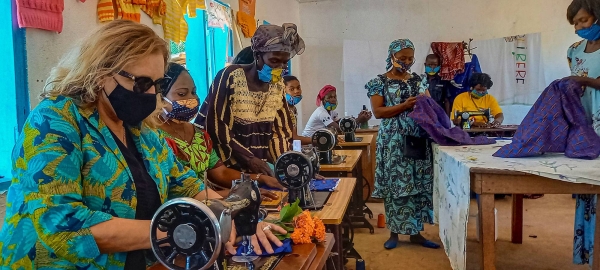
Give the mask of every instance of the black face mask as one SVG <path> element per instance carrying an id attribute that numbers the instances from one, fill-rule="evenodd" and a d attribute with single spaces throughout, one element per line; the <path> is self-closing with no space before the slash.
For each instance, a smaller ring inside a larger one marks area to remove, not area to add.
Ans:
<path id="1" fill-rule="evenodd" d="M 133 126 L 138 125 L 152 113 L 156 109 L 157 99 L 156 94 L 136 93 L 125 88 L 117 83 L 117 86 L 110 95 L 107 96 L 118 118 L 128 125 Z"/>

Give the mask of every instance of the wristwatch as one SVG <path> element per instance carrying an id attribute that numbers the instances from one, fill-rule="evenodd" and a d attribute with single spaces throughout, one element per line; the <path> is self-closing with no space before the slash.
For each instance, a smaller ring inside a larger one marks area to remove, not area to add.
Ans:
<path id="1" fill-rule="evenodd" d="M 256 178 L 254 180 L 258 181 L 260 177 L 262 174 L 263 173 L 258 173 L 256 176 Z"/>

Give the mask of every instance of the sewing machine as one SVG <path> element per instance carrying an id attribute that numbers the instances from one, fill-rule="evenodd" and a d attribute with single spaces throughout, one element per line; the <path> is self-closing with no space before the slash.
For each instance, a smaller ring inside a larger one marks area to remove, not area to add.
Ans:
<path id="1" fill-rule="evenodd" d="M 489 120 L 491 116 L 491 111 L 488 107 L 488 109 L 483 109 L 479 111 L 465 111 L 463 112 L 455 111 L 455 119 L 458 119 L 460 116 L 460 128 L 465 129 L 470 129 L 471 127 L 471 117 L 478 116 L 483 116 L 485 119 L 486 123 L 489 123 Z"/>
<path id="2" fill-rule="evenodd" d="M 331 192 L 313 192 L 310 188 L 311 181 L 319 171 L 319 157 L 314 148 L 315 147 L 303 147 L 302 152 L 292 151 L 286 152 L 279 157 L 275 163 L 275 175 L 281 184 L 288 189 L 288 202 L 293 203 L 299 199 L 299 205 L 302 209 L 319 210 L 324 206 Z"/>
<path id="3" fill-rule="evenodd" d="M 322 129 L 315 132 L 312 137 L 312 144 L 315 148 L 319 154 L 319 164 L 340 164 L 343 160 L 340 158 L 336 158 L 334 161 L 333 149 L 337 144 L 337 137 L 335 133 L 327 129 Z"/>
<path id="4" fill-rule="evenodd" d="M 258 222 L 266 217 L 267 213 L 264 209 L 260 209 L 261 197 L 257 183 L 242 176 L 242 180 L 235 181 L 228 197 L 221 199 L 213 199 L 202 202 L 189 198 L 182 198 L 171 200 L 159 207 L 151 222 L 151 248 L 158 261 L 168 269 L 213 270 L 224 270 L 225 266 L 224 245 L 228 240 L 232 229 L 232 219 L 235 224 L 237 234 L 242 236 L 243 240 L 242 246 L 244 250 L 241 256 L 234 256 L 233 261 L 244 262 L 250 270 L 255 269 L 252 262 L 258 258 L 257 256 L 247 256 L 252 253 L 253 247 L 250 240 L 250 236 L 255 234 Z M 167 236 L 163 238 L 158 238 L 158 231 L 164 232 Z"/>
<path id="5" fill-rule="evenodd" d="M 362 138 L 356 138 L 355 133 L 355 132 L 358 127 L 358 125 L 354 117 L 344 117 L 339 121 L 339 125 L 341 130 L 345 135 L 345 141 L 348 142 L 358 142 L 362 141 Z"/>

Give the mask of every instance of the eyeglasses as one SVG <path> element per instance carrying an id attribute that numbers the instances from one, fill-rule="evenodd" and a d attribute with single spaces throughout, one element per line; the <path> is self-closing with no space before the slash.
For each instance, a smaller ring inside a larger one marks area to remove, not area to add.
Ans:
<path id="1" fill-rule="evenodd" d="M 154 85 L 157 94 L 162 92 L 161 86 L 164 84 L 169 84 L 171 80 L 171 77 L 166 76 L 155 81 L 148 77 L 137 77 L 125 71 L 121 70 L 117 74 L 130 79 L 134 81 L 133 92 L 138 93 L 146 93 Z"/>

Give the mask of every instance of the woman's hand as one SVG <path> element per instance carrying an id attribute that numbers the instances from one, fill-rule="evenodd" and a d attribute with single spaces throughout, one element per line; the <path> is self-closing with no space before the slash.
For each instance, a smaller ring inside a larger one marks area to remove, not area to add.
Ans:
<path id="1" fill-rule="evenodd" d="M 249 170 L 250 170 L 255 173 L 261 173 L 269 176 L 274 177 L 274 173 L 271 169 L 266 162 L 256 157 L 252 157 L 252 158 L 248 160 L 248 164 Z"/>
<path id="2" fill-rule="evenodd" d="M 258 179 L 259 183 L 264 184 L 269 187 L 274 188 L 281 190 L 285 190 L 286 188 L 279 183 L 279 182 L 276 178 L 266 175 L 262 174 Z"/>
<path id="3" fill-rule="evenodd" d="M 404 109 L 404 111 L 411 109 L 415 106 L 417 99 L 418 98 L 414 97 L 411 96 L 404 102 L 400 104 Z"/>
<path id="4" fill-rule="evenodd" d="M 260 192 L 262 200 L 265 201 L 271 201 L 279 199 L 279 196 L 273 192 L 265 189 L 260 188 Z"/>
<path id="5" fill-rule="evenodd" d="M 316 180 L 325 180 L 325 177 L 319 174 L 316 174 L 315 177 Z"/>
<path id="6" fill-rule="evenodd" d="M 372 113 L 368 111 L 361 111 L 356 119 L 356 122 L 359 124 L 366 122 L 371 119 L 372 115 Z"/>
<path id="7" fill-rule="evenodd" d="M 258 222 L 257 227 L 256 234 L 251 237 L 251 243 L 253 247 L 254 252 L 258 255 L 262 255 L 262 251 L 260 247 L 259 242 L 263 245 L 268 255 L 274 252 L 271 243 L 275 244 L 277 247 L 281 247 L 283 244 L 277 237 L 274 233 L 274 231 L 284 235 L 288 232 L 286 230 L 277 225 L 265 222 Z M 229 241 L 225 245 L 226 250 L 234 256 L 237 252 L 235 247 L 237 235 L 234 223 L 232 221 L 232 230 Z"/>
<path id="8" fill-rule="evenodd" d="M 591 79 L 587 77 L 575 76 L 570 76 L 565 78 L 574 81 L 583 85 L 584 86 L 588 86 L 589 83 Z"/>

